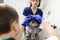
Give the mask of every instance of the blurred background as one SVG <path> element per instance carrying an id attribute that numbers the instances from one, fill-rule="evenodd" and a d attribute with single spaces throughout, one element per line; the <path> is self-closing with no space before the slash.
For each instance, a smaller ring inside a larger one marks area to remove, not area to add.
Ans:
<path id="1" fill-rule="evenodd" d="M 58 35 L 60 36 L 60 0 L 42 0 L 41 5 L 39 8 L 43 10 L 43 17 L 47 22 L 51 24 L 53 28 L 57 31 Z M 18 13 L 20 18 L 19 19 L 20 24 L 21 23 L 23 18 L 23 15 L 22 15 L 24 8 L 29 6 L 30 4 L 29 5 L 29 0 L 0 0 L 0 3 L 5 3 L 13 7 L 17 10 Z M 40 33 L 40 37 L 41 35 L 40 40 L 44 40 L 45 39 L 48 37 L 47 34 L 44 29 L 45 28 L 41 27 L 43 29 Z M 22 35 L 22 39 L 24 39 L 24 35 Z"/>

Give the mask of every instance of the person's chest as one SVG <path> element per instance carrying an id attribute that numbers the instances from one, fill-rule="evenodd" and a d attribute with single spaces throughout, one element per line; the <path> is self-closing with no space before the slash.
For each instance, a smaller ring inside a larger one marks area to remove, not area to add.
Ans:
<path id="1" fill-rule="evenodd" d="M 40 14 L 39 10 L 38 9 L 36 10 L 32 10 L 30 7 L 28 11 L 27 9 L 27 14 L 30 15 L 35 15 Z"/>

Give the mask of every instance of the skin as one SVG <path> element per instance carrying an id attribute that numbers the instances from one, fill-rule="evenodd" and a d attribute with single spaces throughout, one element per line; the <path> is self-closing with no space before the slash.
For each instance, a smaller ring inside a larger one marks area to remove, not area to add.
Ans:
<path id="1" fill-rule="evenodd" d="M 39 0 L 34 0 L 30 3 L 32 4 L 31 8 L 34 15 L 37 11 L 37 7 L 39 3 Z"/>
<path id="2" fill-rule="evenodd" d="M 39 0 L 34 0 L 30 3 L 32 4 L 32 8 L 36 9 L 39 3 Z"/>

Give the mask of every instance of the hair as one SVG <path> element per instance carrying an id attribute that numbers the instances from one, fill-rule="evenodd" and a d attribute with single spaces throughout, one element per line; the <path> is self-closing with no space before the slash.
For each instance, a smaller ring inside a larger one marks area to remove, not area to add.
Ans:
<path id="1" fill-rule="evenodd" d="M 37 7 L 39 7 L 41 2 L 41 0 L 39 0 L 39 3 Z M 32 6 L 31 2 L 33 1 L 31 0 L 30 1 L 30 8 Z"/>
<path id="2" fill-rule="evenodd" d="M 11 31 L 11 22 L 12 24 L 15 20 L 18 21 L 18 15 L 15 9 L 5 4 L 0 4 L 0 34 L 2 34 L 7 33 Z"/>

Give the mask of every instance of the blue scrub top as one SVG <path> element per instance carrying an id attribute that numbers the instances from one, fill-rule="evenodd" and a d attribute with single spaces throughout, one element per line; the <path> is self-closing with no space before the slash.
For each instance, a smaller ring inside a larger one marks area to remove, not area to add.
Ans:
<path id="1" fill-rule="evenodd" d="M 23 15 L 26 16 L 30 15 L 34 15 L 32 11 L 31 7 L 26 7 L 23 12 Z M 39 14 L 42 18 L 43 14 L 42 10 L 38 8 L 36 13 L 34 14 L 36 15 Z"/>

